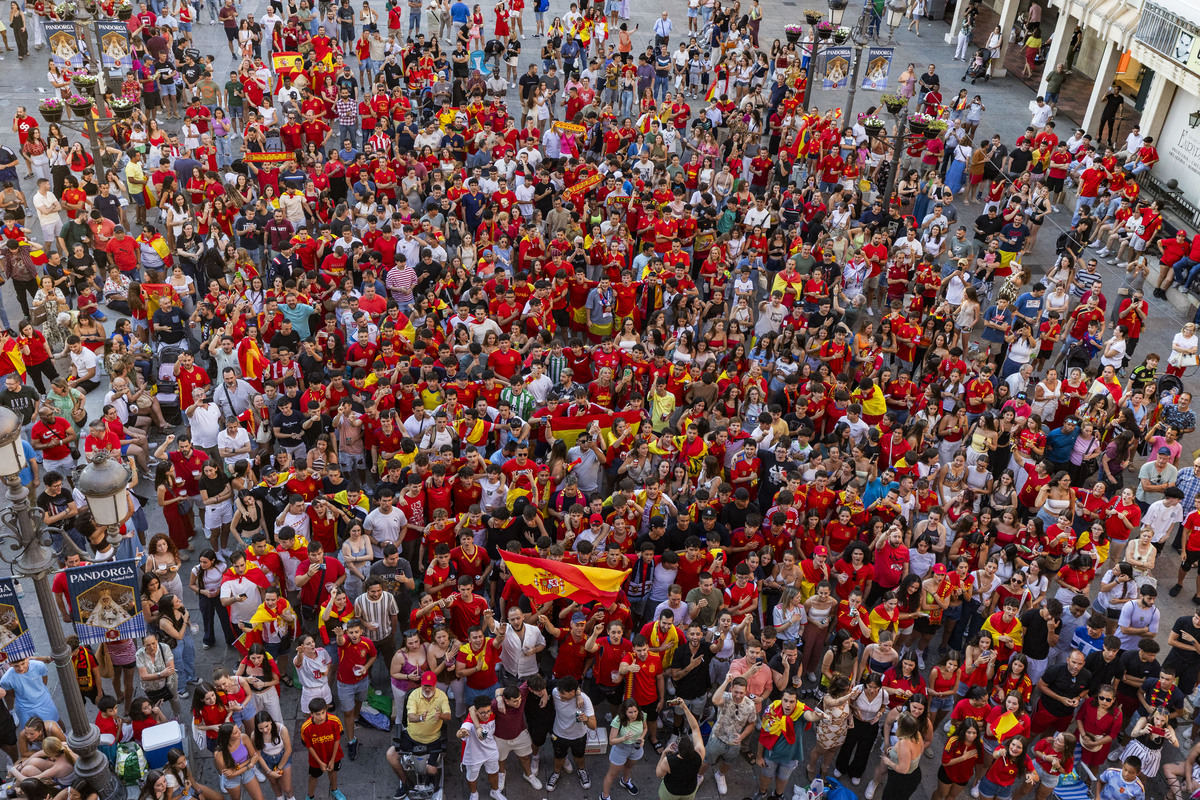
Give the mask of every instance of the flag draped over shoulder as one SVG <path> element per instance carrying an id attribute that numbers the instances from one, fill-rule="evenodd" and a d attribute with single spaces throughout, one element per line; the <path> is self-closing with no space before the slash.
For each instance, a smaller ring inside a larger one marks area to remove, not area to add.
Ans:
<path id="1" fill-rule="evenodd" d="M 555 438 L 563 440 L 569 448 L 574 446 L 578 435 L 586 431 L 593 422 L 599 422 L 601 429 L 601 435 L 606 447 L 612 444 L 611 428 L 617 418 L 624 418 L 630 427 L 632 434 L 636 434 L 641 422 L 643 412 L 635 410 L 612 413 L 550 418 L 551 433 Z"/>
<path id="2" fill-rule="evenodd" d="M 182 304 L 178 294 L 174 287 L 168 283 L 143 283 L 142 288 L 143 299 L 147 307 L 147 316 L 151 317 L 160 308 L 161 298 L 165 295 L 169 295 L 172 299 L 175 308 L 179 308 Z"/>
<path id="3" fill-rule="evenodd" d="M 23 381 L 27 370 L 20 348 L 15 339 L 9 337 L 5 342 L 2 349 L 3 356 L 7 358 L 11 363 L 14 369 Z"/>
<path id="4" fill-rule="evenodd" d="M 245 571 L 241 576 L 235 573 L 232 567 L 227 569 L 223 574 L 221 580 L 222 585 L 231 581 L 243 578 L 247 579 L 260 588 L 265 589 L 273 585 L 264 571 L 256 564 L 252 563 L 248 563 Z"/>
<path id="5" fill-rule="evenodd" d="M 245 338 L 238 344 L 238 360 L 242 375 L 247 381 L 261 380 L 269 366 L 269 362 L 263 355 L 256 341 L 250 338 Z"/>
<path id="6" fill-rule="evenodd" d="M 586 566 L 527 556 L 502 551 L 501 555 L 512 577 L 530 599 L 541 603 L 563 598 L 580 602 L 595 601 L 609 603 L 615 600 L 630 571 Z"/>

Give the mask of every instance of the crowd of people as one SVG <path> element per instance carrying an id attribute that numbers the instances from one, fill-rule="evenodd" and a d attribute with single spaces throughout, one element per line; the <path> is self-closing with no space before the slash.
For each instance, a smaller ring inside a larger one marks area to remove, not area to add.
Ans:
<path id="1" fill-rule="evenodd" d="M 1200 675 L 1200 612 L 1161 622 L 1157 593 L 1200 595 L 1200 477 L 1181 444 L 1197 422 L 1183 381 L 1198 365 L 1196 325 L 1135 355 L 1154 297 L 1200 275 L 1200 236 L 1165 231 L 1160 205 L 1141 198 L 1136 178 L 1158 155 L 1136 128 L 1121 148 L 1055 128 L 1057 89 L 1030 104 L 1030 127 L 1013 142 L 983 133 L 983 96 L 946 89 L 934 63 L 900 73 L 896 97 L 940 122 L 895 141 L 871 109 L 852 118 L 802 107 L 808 41 L 760 41 L 761 3 L 688 0 L 685 27 L 664 11 L 645 34 L 630 28 L 628 0 L 550 8 L 547 0 L 499 0 L 490 11 L 457 0 L 272 4 L 260 18 L 234 3 L 147 2 L 129 14 L 133 68 L 108 96 L 137 106 L 121 119 L 107 108 L 96 148 L 20 107 L 0 157 L 0 265 L 23 314 L 15 327 L 0 303 L 0 402 L 23 418 L 29 485 L 66 566 L 138 558 L 146 638 L 72 647 L 80 686 L 109 742 L 139 741 L 146 728 L 180 717 L 196 738 L 192 761 L 212 755 L 219 786 L 204 785 L 181 748 L 146 776 L 141 800 L 295 799 L 294 757 L 307 760 L 307 798 L 358 758 L 364 724 L 396 725 L 387 758 L 405 795 L 461 763 L 471 798 L 502 800 L 511 755 L 531 789 L 552 791 L 572 772 L 582 788 L 637 795 L 652 759 L 660 800 L 691 800 L 706 779 L 724 796 L 736 765 L 765 800 L 822 775 L 869 799 L 908 800 L 933 770 L 936 800 L 1045 798 L 1078 780 L 1103 800 L 1140 800 L 1161 772 L 1171 800 L 1189 800 L 1200 788 L 1192 695 Z M 12 794 L 88 800 L 95 792 L 75 775 L 43 659 L 12 662 L 0 681 L 0 745 L 12 757 Z M 618 593 L 536 602 L 507 569 L 506 554 L 629 572 Z M 130 510 L 117 542 L 96 525 L 75 482 L 80 460 L 99 451 L 128 462 Z M 41 1 L 8 17 L 22 59 L 57 11 Z M 1035 279 L 1033 252 L 1043 225 L 1071 196 L 1075 213 Z M 204 21 L 223 28 L 233 61 L 228 70 L 193 41 Z M 203 649 L 225 648 L 219 668 L 197 670 L 194 632 Z M 1126 281 L 1106 290 L 1098 263 L 1124 263 Z M 1178 551 L 1176 582 L 1160 587 L 1158 561 Z M 67 97 L 73 77 L 50 61 L 49 82 Z M 963 61 L 974 38 L 974 9 L 957 35 Z M 73 612 L 61 574 L 53 589 L 65 624 Z M 521 49 L 532 39 L 540 56 L 523 71 Z"/>

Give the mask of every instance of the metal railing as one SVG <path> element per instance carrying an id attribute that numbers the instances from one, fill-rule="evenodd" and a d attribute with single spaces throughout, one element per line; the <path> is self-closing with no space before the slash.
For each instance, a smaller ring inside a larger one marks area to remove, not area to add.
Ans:
<path id="1" fill-rule="evenodd" d="M 1185 32 L 1193 36 L 1200 36 L 1200 27 L 1188 20 L 1152 2 L 1144 2 L 1134 39 L 1148 47 L 1175 60 L 1175 49 L 1181 32 Z"/>

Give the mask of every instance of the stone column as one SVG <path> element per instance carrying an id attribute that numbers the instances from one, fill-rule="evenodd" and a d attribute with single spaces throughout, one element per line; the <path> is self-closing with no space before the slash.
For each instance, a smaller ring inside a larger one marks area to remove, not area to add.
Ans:
<path id="1" fill-rule="evenodd" d="M 1092 133 L 1098 124 L 1102 98 L 1115 77 L 1120 55 L 1120 50 L 1117 44 L 1109 39 L 1105 38 L 1102 44 L 1103 49 L 1085 116 L 1081 126 L 1086 131 Z"/>

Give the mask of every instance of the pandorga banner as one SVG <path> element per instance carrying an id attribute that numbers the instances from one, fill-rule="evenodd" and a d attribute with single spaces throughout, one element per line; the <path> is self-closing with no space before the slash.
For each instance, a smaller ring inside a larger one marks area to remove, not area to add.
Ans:
<path id="1" fill-rule="evenodd" d="M 135 559 L 76 567 L 66 570 L 69 597 L 71 601 L 76 633 L 83 644 L 97 644 L 131 639 L 139 642 L 147 629 L 141 605 L 139 582 L 139 570 Z"/>

